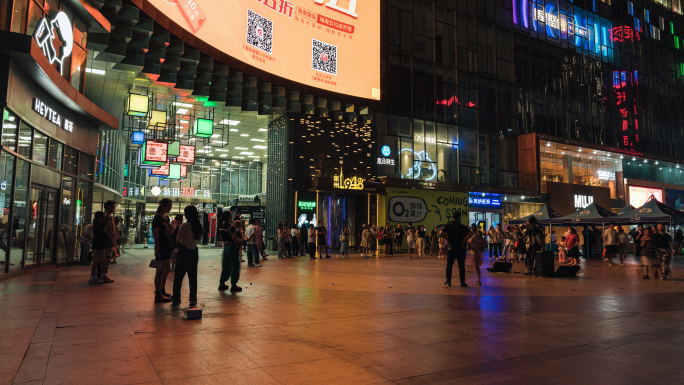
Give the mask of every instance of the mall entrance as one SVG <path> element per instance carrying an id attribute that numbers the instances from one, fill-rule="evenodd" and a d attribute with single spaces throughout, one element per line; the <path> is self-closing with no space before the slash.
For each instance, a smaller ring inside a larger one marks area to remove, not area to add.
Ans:
<path id="1" fill-rule="evenodd" d="M 26 254 L 25 260 L 27 266 L 32 265 L 52 264 L 56 257 L 55 252 L 55 240 L 59 238 L 57 232 L 58 191 L 56 189 L 34 184 L 31 185 L 29 199 L 28 222 L 25 230 L 26 234 L 25 240 Z"/>

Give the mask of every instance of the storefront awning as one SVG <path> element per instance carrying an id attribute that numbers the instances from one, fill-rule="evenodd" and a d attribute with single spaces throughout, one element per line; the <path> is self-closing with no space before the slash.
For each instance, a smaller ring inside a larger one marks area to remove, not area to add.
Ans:
<path id="1" fill-rule="evenodd" d="M 611 221 L 614 214 L 608 210 L 600 206 L 595 203 L 591 203 L 585 208 L 578 209 L 575 213 L 550 220 L 552 224 L 576 224 L 580 223 L 585 224 L 600 224 Z"/>
<path id="2" fill-rule="evenodd" d="M 647 202 L 643 206 L 616 216 L 611 219 L 612 222 L 619 223 L 660 223 L 679 222 L 684 221 L 684 212 L 679 211 L 663 203 L 659 202 L 652 195 Z"/>
<path id="3" fill-rule="evenodd" d="M 552 209 L 547 205 L 545 205 L 538 211 L 531 215 L 524 217 L 516 219 L 511 219 L 508 224 L 520 224 L 527 223 L 530 217 L 535 216 L 539 224 L 549 224 L 552 219 L 558 218 L 562 216 L 561 214 Z"/>

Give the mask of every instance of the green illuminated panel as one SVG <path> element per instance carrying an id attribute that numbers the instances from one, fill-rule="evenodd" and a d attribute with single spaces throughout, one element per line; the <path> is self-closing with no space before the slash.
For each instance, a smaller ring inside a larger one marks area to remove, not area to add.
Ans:
<path id="1" fill-rule="evenodd" d="M 211 137 L 213 134 L 213 120 L 197 118 L 194 123 L 192 134 L 196 137 Z"/>

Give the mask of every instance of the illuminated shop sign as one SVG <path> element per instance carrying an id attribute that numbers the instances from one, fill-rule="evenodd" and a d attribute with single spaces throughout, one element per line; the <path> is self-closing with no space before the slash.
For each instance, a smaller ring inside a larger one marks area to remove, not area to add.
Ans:
<path id="1" fill-rule="evenodd" d="M 129 188 L 124 186 L 123 191 L 123 197 L 132 197 L 143 196 L 145 195 L 144 191 L 144 187 L 133 187 Z"/>
<path id="2" fill-rule="evenodd" d="M 275 74 L 292 81 L 335 92 L 371 99 L 380 100 L 380 0 L 236 0 L 228 2 L 224 0 L 148 0 L 151 5 L 191 35 L 222 52 L 260 70 Z"/>
<path id="3" fill-rule="evenodd" d="M 477 208 L 502 209 L 502 197 L 500 194 L 480 193 L 469 193 L 468 202 L 470 208 Z"/>
<path id="4" fill-rule="evenodd" d="M 150 190 L 151 195 L 157 197 L 161 196 L 164 197 L 190 198 L 194 198 L 211 199 L 211 190 L 197 190 L 191 187 L 186 187 L 174 188 L 154 186 Z"/>
<path id="5" fill-rule="evenodd" d="M 581 195 L 574 195 L 574 204 L 576 209 L 585 208 L 591 204 L 593 203 L 593 196 Z"/>
<path id="6" fill-rule="evenodd" d="M 345 179 L 342 171 L 340 171 L 340 175 L 335 175 L 333 181 L 333 188 L 339 189 L 358 190 L 364 190 L 364 179 L 357 177 L 347 178 Z"/>
<path id="7" fill-rule="evenodd" d="M 405 172 L 402 171 L 401 177 L 411 179 L 420 179 L 429 181 L 437 179 L 437 169 L 435 168 L 435 164 L 429 156 L 426 151 L 415 151 L 408 148 L 401 149 L 402 156 L 412 157 L 413 161 L 413 166 L 408 168 Z"/>
<path id="8" fill-rule="evenodd" d="M 64 60 L 71 55 L 73 48 L 73 32 L 72 25 L 66 13 L 59 11 L 51 18 L 45 17 L 40 20 L 36 28 L 33 36 L 44 54 L 52 64 L 57 63 L 60 73 L 63 73 L 63 64 Z"/>
<path id="9" fill-rule="evenodd" d="M 653 195 L 658 202 L 663 202 L 663 190 L 656 188 L 650 188 L 633 186 L 629 186 L 629 199 L 631 205 L 637 208 L 641 206 Z"/>
<path id="10" fill-rule="evenodd" d="M 311 210 L 315 209 L 316 205 L 316 202 L 314 201 L 298 201 L 298 205 L 299 209 L 304 210 Z"/>
<path id="11" fill-rule="evenodd" d="M 180 155 L 176 158 L 176 162 L 190 165 L 194 164 L 195 160 L 195 147 L 190 145 L 180 145 Z"/>
<path id="12" fill-rule="evenodd" d="M 73 122 L 67 119 L 62 119 L 58 113 L 37 98 L 33 98 L 33 110 L 42 116 L 47 120 L 53 124 L 60 127 L 66 131 L 73 132 Z"/>
<path id="13" fill-rule="evenodd" d="M 615 173 L 613 172 L 608 171 L 604 170 L 598 170 L 597 172 L 597 176 L 599 180 L 615 180 Z"/>
<path id="14" fill-rule="evenodd" d="M 572 2 L 567 2 L 563 0 L 547 0 L 545 4 L 538 4 L 529 0 L 513 0 L 513 20 L 516 27 L 530 30 L 533 36 L 541 38 L 545 37 L 551 41 L 567 41 L 569 48 L 599 58 L 604 61 L 610 61 L 613 56 L 613 39 L 611 22 L 594 14 L 572 5 Z"/>

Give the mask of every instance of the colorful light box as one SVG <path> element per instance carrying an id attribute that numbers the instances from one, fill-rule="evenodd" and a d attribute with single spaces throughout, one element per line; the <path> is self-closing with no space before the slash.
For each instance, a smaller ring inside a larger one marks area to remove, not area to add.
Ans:
<path id="1" fill-rule="evenodd" d="M 127 115 L 132 116 L 146 116 L 148 112 L 149 108 L 149 99 L 147 95 L 129 94 L 125 101 L 125 111 Z"/>
<path id="2" fill-rule="evenodd" d="M 198 118 L 195 119 L 192 131 L 192 135 L 196 137 L 200 137 L 207 138 L 213 136 L 213 120 L 207 119 Z"/>
<path id="3" fill-rule="evenodd" d="M 190 145 L 180 145 L 180 155 L 176 159 L 176 163 L 191 165 L 195 163 L 195 147 Z"/>
<path id="4" fill-rule="evenodd" d="M 143 144 L 145 140 L 145 135 L 143 132 L 139 131 L 133 131 L 131 135 L 131 143 L 136 144 Z"/>

